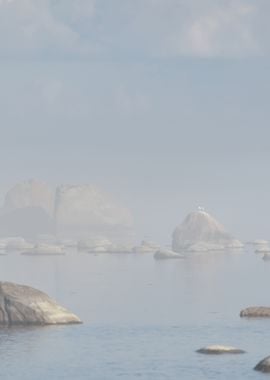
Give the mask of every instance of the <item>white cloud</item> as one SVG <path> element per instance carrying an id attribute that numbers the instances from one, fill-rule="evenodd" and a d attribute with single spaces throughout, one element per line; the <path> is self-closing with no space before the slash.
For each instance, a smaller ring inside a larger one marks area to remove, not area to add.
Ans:
<path id="1" fill-rule="evenodd" d="M 115 0 L 111 1 L 105 0 L 0 0 L 0 55 L 5 56 L 28 57 L 34 56 L 51 57 L 68 56 L 77 57 L 99 55 L 116 56 L 120 59 L 127 55 L 138 56 L 167 57 L 188 56 L 209 57 L 240 56 L 262 54 L 268 50 L 268 42 L 267 35 L 269 30 L 267 17 L 263 16 L 270 10 L 270 3 L 265 0 L 252 1 L 248 0 Z"/>

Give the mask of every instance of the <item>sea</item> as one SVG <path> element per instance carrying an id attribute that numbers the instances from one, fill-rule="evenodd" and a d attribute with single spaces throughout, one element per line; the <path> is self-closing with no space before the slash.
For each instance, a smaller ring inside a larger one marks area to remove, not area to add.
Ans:
<path id="1" fill-rule="evenodd" d="M 81 380 L 86 379 L 107 380 L 151 380 L 258 379 L 264 379 L 268 376 L 255 371 L 253 367 L 262 359 L 270 354 L 270 319 L 245 319 L 238 316 L 242 308 L 257 305 L 270 306 L 270 262 L 262 260 L 262 256 L 255 253 L 251 246 L 241 251 L 191 255 L 185 259 L 173 260 L 155 260 L 152 254 L 92 254 L 69 249 L 64 256 L 25 256 L 16 251 L 0 257 L 0 280 L 33 286 L 45 292 L 79 316 L 84 322 L 80 325 L 33 327 L 13 327 L 0 329 L 0 377 L 5 380 Z M 197 353 L 196 349 L 213 344 L 229 345 L 245 350 L 246 354 L 205 355 Z"/>

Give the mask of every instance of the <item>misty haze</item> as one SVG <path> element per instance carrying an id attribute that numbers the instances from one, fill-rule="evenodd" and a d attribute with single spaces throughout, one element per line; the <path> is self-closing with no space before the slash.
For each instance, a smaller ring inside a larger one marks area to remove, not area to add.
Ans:
<path id="1" fill-rule="evenodd" d="M 270 285 L 270 183 L 267 176 L 270 159 L 269 104 L 269 2 L 265 0 L 59 0 L 0 0 L 1 158 L 0 165 L 0 328 L 1 375 L 4 380 L 114 380 L 119 379 L 168 380 L 197 380 L 260 379 L 263 373 L 270 373 L 269 325 L 270 321 L 270 302 L 267 291 Z"/>

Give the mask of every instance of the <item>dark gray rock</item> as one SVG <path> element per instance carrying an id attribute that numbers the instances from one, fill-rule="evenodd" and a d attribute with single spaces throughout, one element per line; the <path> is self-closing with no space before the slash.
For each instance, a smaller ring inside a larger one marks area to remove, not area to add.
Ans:
<path id="1" fill-rule="evenodd" d="M 261 306 L 257 307 L 249 307 L 245 309 L 243 309 L 240 313 L 240 317 L 257 318 L 270 318 L 270 307 L 266 307 Z"/>
<path id="2" fill-rule="evenodd" d="M 266 373 L 269 373 L 270 371 L 270 356 L 267 356 L 267 357 L 260 361 L 254 368 L 254 370 L 259 371 Z"/>
<path id="3" fill-rule="evenodd" d="M 221 354 L 236 354 L 245 353 L 245 351 L 231 346 L 215 345 L 210 345 L 212 346 L 207 346 L 196 350 L 196 352 L 206 354 L 210 354 L 214 355 Z"/>
<path id="4" fill-rule="evenodd" d="M 56 302 L 44 293 L 38 290 L 28 286 L 20 285 L 8 282 L 0 282 L 0 325 L 32 325 L 63 324 L 81 323 L 80 319 L 75 315 L 56 303 Z"/>

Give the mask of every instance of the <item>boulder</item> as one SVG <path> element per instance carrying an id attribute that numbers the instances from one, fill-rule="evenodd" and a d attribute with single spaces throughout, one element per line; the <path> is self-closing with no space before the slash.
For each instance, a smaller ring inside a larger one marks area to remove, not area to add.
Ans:
<path id="1" fill-rule="evenodd" d="M 257 307 L 249 307 L 245 309 L 243 309 L 240 313 L 240 317 L 259 318 L 270 318 L 270 307 L 266 307 L 261 306 Z"/>
<path id="2" fill-rule="evenodd" d="M 245 353 L 245 351 L 241 349 L 236 348 L 231 346 L 215 345 L 211 345 L 199 349 L 195 352 L 206 354 L 214 354 L 212 355 L 219 354 L 236 354 Z"/>
<path id="3" fill-rule="evenodd" d="M 185 219 L 182 224 L 177 227 L 173 233 L 172 246 L 173 251 L 181 253 L 184 252 L 200 252 L 215 251 L 229 249 L 242 248 L 243 244 L 225 231 L 224 227 L 209 214 L 204 211 L 197 211 L 189 214 Z"/>
<path id="4" fill-rule="evenodd" d="M 257 364 L 254 368 L 254 370 L 259 371 L 265 373 L 269 373 L 270 371 L 270 356 L 268 356 L 266 357 Z"/>
<path id="5" fill-rule="evenodd" d="M 157 253 L 154 254 L 154 258 L 157 260 L 176 259 L 181 259 L 185 258 L 185 256 L 168 249 L 161 249 L 155 252 Z"/>
<path id="6" fill-rule="evenodd" d="M 81 320 L 75 315 L 56 303 L 56 302 L 43 292 L 28 286 L 7 282 L 0 282 L 0 325 L 36 325 L 59 324 L 64 324 L 81 323 Z"/>

